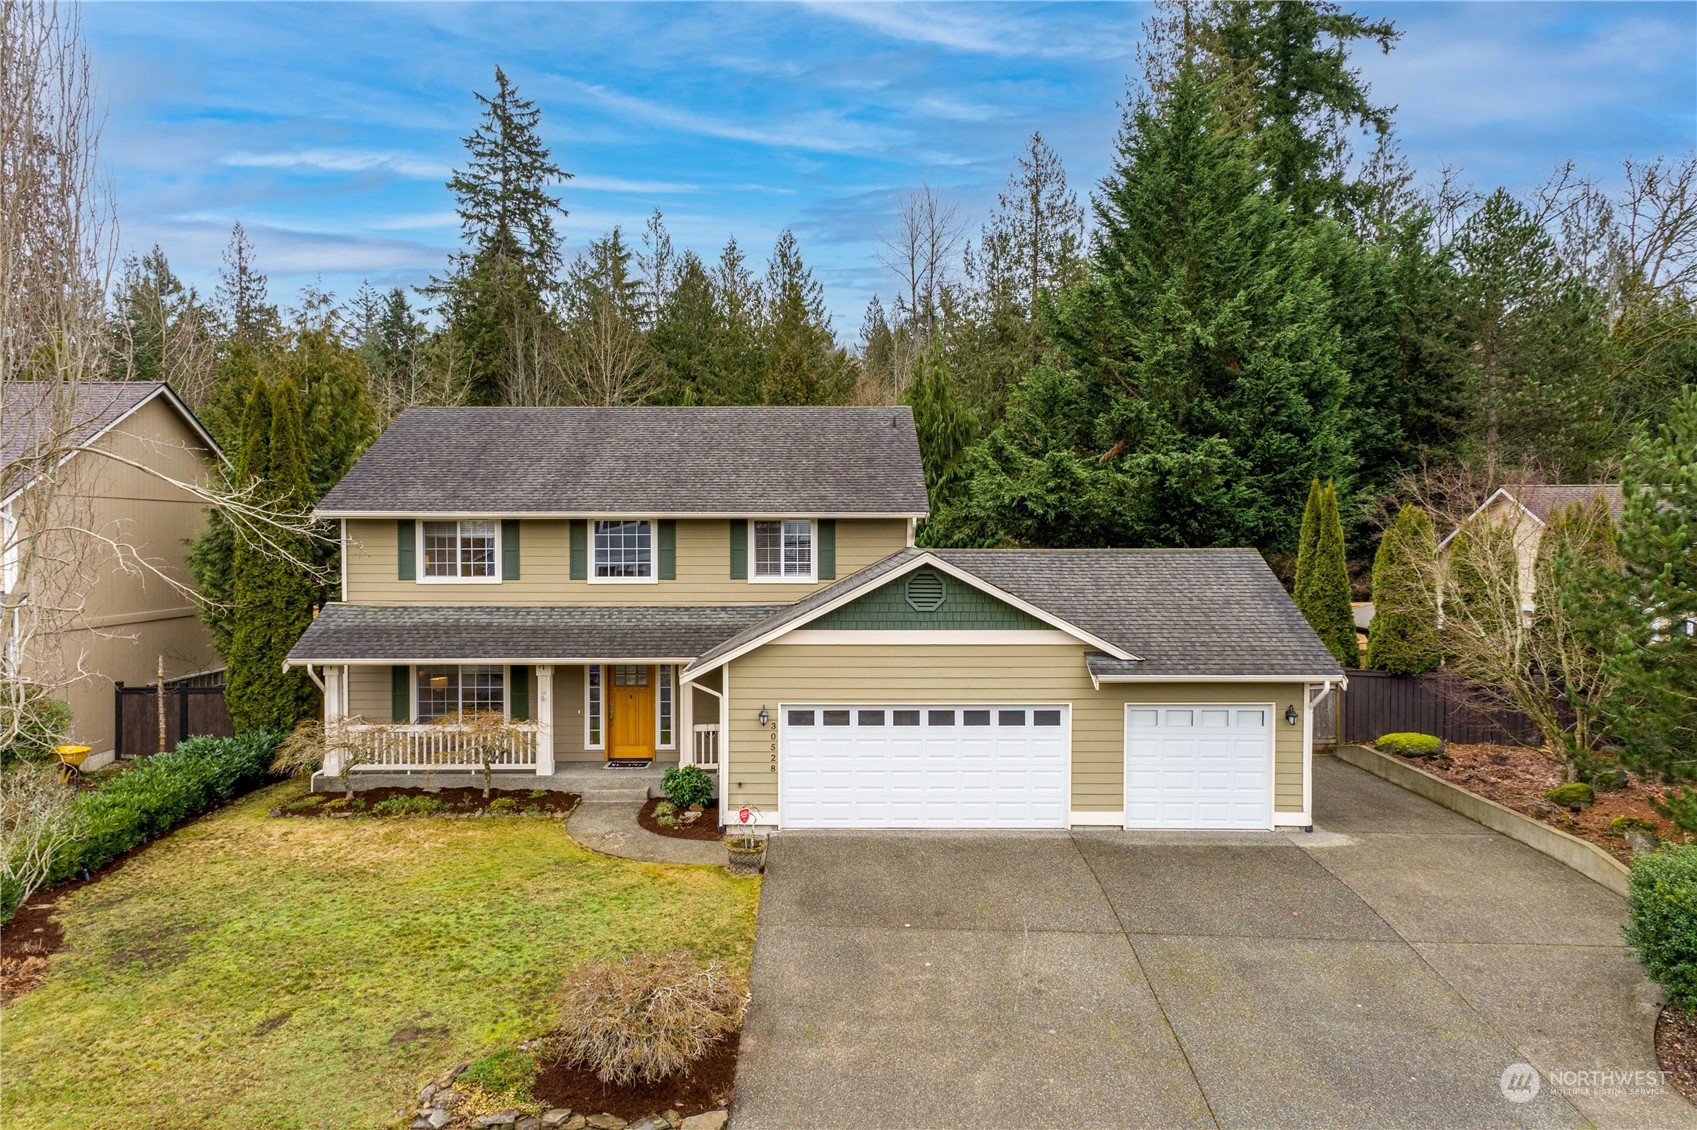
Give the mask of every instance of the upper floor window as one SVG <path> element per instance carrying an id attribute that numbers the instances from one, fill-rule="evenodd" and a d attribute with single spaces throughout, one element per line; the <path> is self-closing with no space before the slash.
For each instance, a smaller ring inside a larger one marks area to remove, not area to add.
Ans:
<path id="1" fill-rule="evenodd" d="M 753 557 L 753 580 L 778 580 L 811 581 L 815 579 L 814 523 L 806 519 L 785 519 L 781 520 L 757 520 L 752 523 Z"/>
<path id="2" fill-rule="evenodd" d="M 654 523 L 647 520 L 596 520 L 593 525 L 593 566 L 590 579 L 598 581 L 650 581 L 655 579 L 654 558 Z"/>
<path id="3" fill-rule="evenodd" d="M 424 521 L 421 525 L 423 567 L 421 580 L 499 580 L 498 563 L 499 552 L 498 541 L 500 524 L 492 520 L 461 520 L 457 521 Z"/>

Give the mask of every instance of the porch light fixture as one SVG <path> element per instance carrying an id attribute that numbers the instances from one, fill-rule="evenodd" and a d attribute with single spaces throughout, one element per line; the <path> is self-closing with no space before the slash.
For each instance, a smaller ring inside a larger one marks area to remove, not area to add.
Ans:
<path id="1" fill-rule="evenodd" d="M 759 724 L 763 727 L 767 726 L 770 720 L 770 715 L 766 706 L 762 705 L 758 713 L 758 718 Z"/>
<path id="2" fill-rule="evenodd" d="M 1285 711 L 1284 718 L 1288 725 L 1295 726 L 1299 720 L 1299 715 L 1294 706 L 1295 705 L 1287 706 L 1287 710 Z"/>

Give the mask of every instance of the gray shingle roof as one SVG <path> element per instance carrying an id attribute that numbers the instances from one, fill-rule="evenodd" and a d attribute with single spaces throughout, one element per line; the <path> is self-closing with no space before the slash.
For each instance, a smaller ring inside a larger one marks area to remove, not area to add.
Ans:
<path id="1" fill-rule="evenodd" d="M 677 659 L 697 655 L 721 640 L 774 613 L 777 606 L 587 607 L 368 606 L 333 603 L 326 605 L 288 655 L 291 662 L 385 661 L 470 661 L 486 659 L 525 661 L 638 658 Z"/>
<path id="2" fill-rule="evenodd" d="M 42 458 L 55 459 L 90 442 L 94 437 L 165 387 L 162 382 L 56 382 L 7 381 L 0 390 L 0 494 L 8 493 L 40 473 L 35 464 Z"/>
<path id="3" fill-rule="evenodd" d="M 905 407 L 707 407 L 697 408 L 634 407 L 630 408 L 414 408 L 403 413 L 319 505 L 324 515 L 449 513 L 588 516 L 606 515 L 924 515 L 928 505 L 911 410 Z"/>
<path id="4" fill-rule="evenodd" d="M 1257 552 L 1245 549 L 979 550 L 934 550 L 906 549 L 807 598 L 703 653 L 693 666 L 699 667 L 803 616 L 926 552 L 1138 658 L 1127 662 L 1098 654 L 1090 664 L 1107 663 L 1099 673 L 1132 674 L 1147 678 L 1217 676 L 1264 677 L 1336 677 L 1343 673 Z"/>
<path id="5" fill-rule="evenodd" d="M 1618 519 L 1623 511 L 1624 497 L 1619 484 L 1548 484 L 1529 487 L 1518 492 L 1519 501 L 1541 521 L 1548 522 L 1551 515 L 1576 503 L 1588 503 L 1600 495 L 1604 498 L 1612 517 Z"/>

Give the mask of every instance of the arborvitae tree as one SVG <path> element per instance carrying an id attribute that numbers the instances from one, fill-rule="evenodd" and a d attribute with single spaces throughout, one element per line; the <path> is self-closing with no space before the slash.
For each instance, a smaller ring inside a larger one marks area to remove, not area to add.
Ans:
<path id="1" fill-rule="evenodd" d="M 794 234 L 787 229 L 780 235 L 768 265 L 763 293 L 766 305 L 763 319 L 765 367 L 760 390 L 763 403 L 797 405 L 841 403 L 852 381 L 852 365 L 844 351 L 836 346 L 824 304 L 822 288 L 802 261 Z"/>
<path id="2" fill-rule="evenodd" d="M 532 331 L 548 317 L 543 295 L 552 287 L 562 260 L 554 219 L 567 213 L 547 186 L 572 176 L 554 163 L 539 134 L 540 111 L 532 101 L 522 98 L 498 66 L 494 97 L 476 94 L 484 115 L 471 135 L 463 139 L 470 157 L 466 168 L 457 171 L 447 186 L 454 192 L 466 248 L 454 254 L 447 277 L 433 280 L 427 292 L 441 297 L 447 324 L 468 353 L 470 397 L 474 404 L 497 404 L 504 399 L 507 380 L 518 364 L 519 338 Z"/>
<path id="3" fill-rule="evenodd" d="M 287 729 L 316 711 L 316 695 L 306 673 L 298 669 L 282 670 L 287 653 L 310 623 L 317 588 L 306 567 L 314 552 L 306 537 L 277 533 L 271 546 L 243 538 L 236 541 L 233 602 L 235 615 L 228 664 L 227 698 L 233 727 L 239 732 L 261 726 Z M 296 515 L 306 514 L 313 502 L 301 426 L 300 393 L 286 377 L 273 389 L 268 459 L 260 487 L 269 504 Z"/>
<path id="4" fill-rule="evenodd" d="M 207 527 L 200 537 L 190 542 L 189 566 L 200 598 L 196 612 L 211 632 L 216 651 L 227 659 L 230 655 L 235 617 L 235 573 L 236 533 L 227 518 L 218 509 L 207 509 Z M 268 466 L 271 431 L 271 392 L 261 376 L 250 377 L 247 398 L 238 434 L 227 444 L 231 461 L 227 477 L 230 486 L 254 489 L 254 481 Z"/>
<path id="5" fill-rule="evenodd" d="M 1300 524 L 1293 587 L 1293 591 L 1305 587 L 1310 576 L 1319 538 L 1321 519 L 1323 489 L 1318 478 L 1310 479 L 1310 485 Z"/>
<path id="6" fill-rule="evenodd" d="M 1359 667 L 1359 651 L 1354 623 L 1343 533 L 1335 487 L 1329 481 L 1320 493 L 1316 542 L 1306 570 L 1299 566 L 1302 579 L 1293 595 L 1295 602 L 1315 631 L 1340 664 L 1347 668 Z"/>
<path id="7" fill-rule="evenodd" d="M 903 401 L 912 408 L 932 514 L 938 514 L 946 508 L 952 494 L 958 487 L 963 455 L 974 434 L 972 417 L 955 396 L 952 378 L 940 343 L 935 343 L 916 363 L 914 376 L 903 396 Z"/>
<path id="8" fill-rule="evenodd" d="M 342 478 L 378 435 L 376 408 L 371 392 L 372 376 L 359 352 L 345 345 L 330 327 L 319 327 L 298 331 L 290 351 L 280 358 L 282 371 L 303 393 L 304 430 L 312 498 L 314 503 Z"/>
<path id="9" fill-rule="evenodd" d="M 229 242 L 224 254 L 215 299 L 227 338 L 255 348 L 264 348 L 281 330 L 277 307 L 267 301 L 267 275 L 258 271 L 255 262 L 255 250 L 241 222 L 233 224 Z"/>
<path id="10" fill-rule="evenodd" d="M 1436 555 L 1434 528 L 1422 508 L 1407 504 L 1400 509 L 1394 525 L 1384 530 L 1375 558 L 1372 573 L 1372 596 L 1375 614 L 1370 626 L 1366 666 L 1395 675 L 1418 675 L 1435 669 L 1440 661 L 1436 632 L 1437 607 L 1425 571 Z"/>
<path id="11" fill-rule="evenodd" d="M 1091 277 L 1069 294 L 1054 317 L 1064 368 L 1041 367 L 1017 390 L 1006 419 L 975 452 L 970 500 L 945 539 L 1057 546 L 1240 545 L 1289 550 L 1296 529 L 1303 483 L 1315 475 L 1334 476 L 1348 467 L 1340 415 L 1348 378 L 1335 361 L 1340 346 L 1326 286 L 1313 275 L 1310 234 L 1293 225 L 1284 206 L 1266 197 L 1245 143 L 1216 120 L 1212 93 L 1192 73 L 1174 85 L 1165 105 L 1139 104 L 1124 129 L 1116 168 L 1099 195 Z"/>

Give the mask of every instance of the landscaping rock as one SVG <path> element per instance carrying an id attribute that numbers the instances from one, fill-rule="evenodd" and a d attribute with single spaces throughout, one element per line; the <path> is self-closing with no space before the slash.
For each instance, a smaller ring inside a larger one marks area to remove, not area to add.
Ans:
<path id="1" fill-rule="evenodd" d="M 516 1108 L 510 1108 L 505 1110 L 477 1116 L 474 1123 L 480 1127 L 498 1128 L 503 1127 L 513 1127 L 524 1114 Z"/>
<path id="2" fill-rule="evenodd" d="M 540 1119 L 531 1115 L 530 1117 L 521 1118 L 515 1125 L 515 1130 L 541 1130 L 542 1125 Z"/>
<path id="3" fill-rule="evenodd" d="M 626 1130 L 671 1130 L 671 1126 L 668 1120 L 661 1115 L 651 1115 L 626 1125 Z"/>
<path id="4" fill-rule="evenodd" d="M 436 1085 L 440 1088 L 445 1088 L 451 1086 L 469 1065 L 469 1061 L 464 1061 L 437 1078 Z"/>
<path id="5" fill-rule="evenodd" d="M 713 1110 L 685 1118 L 682 1123 L 682 1130 L 723 1130 L 728 1120 L 728 1112 L 724 1110 Z"/>
<path id="6" fill-rule="evenodd" d="M 1626 831 L 1624 837 L 1627 843 L 1634 853 L 1647 853 L 1656 851 L 1660 845 L 1659 839 L 1654 833 L 1634 828 Z"/>
<path id="7" fill-rule="evenodd" d="M 552 1108 L 542 1115 L 540 1121 L 543 1127 L 551 1128 L 560 1127 L 572 1117 L 572 1110 L 565 1108 Z"/>
<path id="8" fill-rule="evenodd" d="M 661 1116 L 673 1130 L 677 1130 L 681 1125 L 682 1121 L 682 1117 L 680 1112 L 674 1109 L 668 1109 Z"/>
<path id="9" fill-rule="evenodd" d="M 433 1100 L 433 1105 L 439 1108 L 451 1110 L 463 1101 L 463 1096 L 456 1091 L 446 1090 L 438 1093 Z"/>
<path id="10" fill-rule="evenodd" d="M 434 1130 L 441 1130 L 453 1121 L 453 1115 L 443 1108 L 435 1108 L 426 1117 L 427 1124 Z"/>
<path id="11" fill-rule="evenodd" d="M 610 1113 L 601 1113 L 586 1117 L 586 1124 L 594 1130 L 626 1130 L 627 1125 L 626 1121 Z"/>
<path id="12" fill-rule="evenodd" d="M 433 1082 L 426 1085 L 421 1091 L 419 1095 L 419 1103 L 422 1105 L 427 1105 L 440 1088 Z"/>

